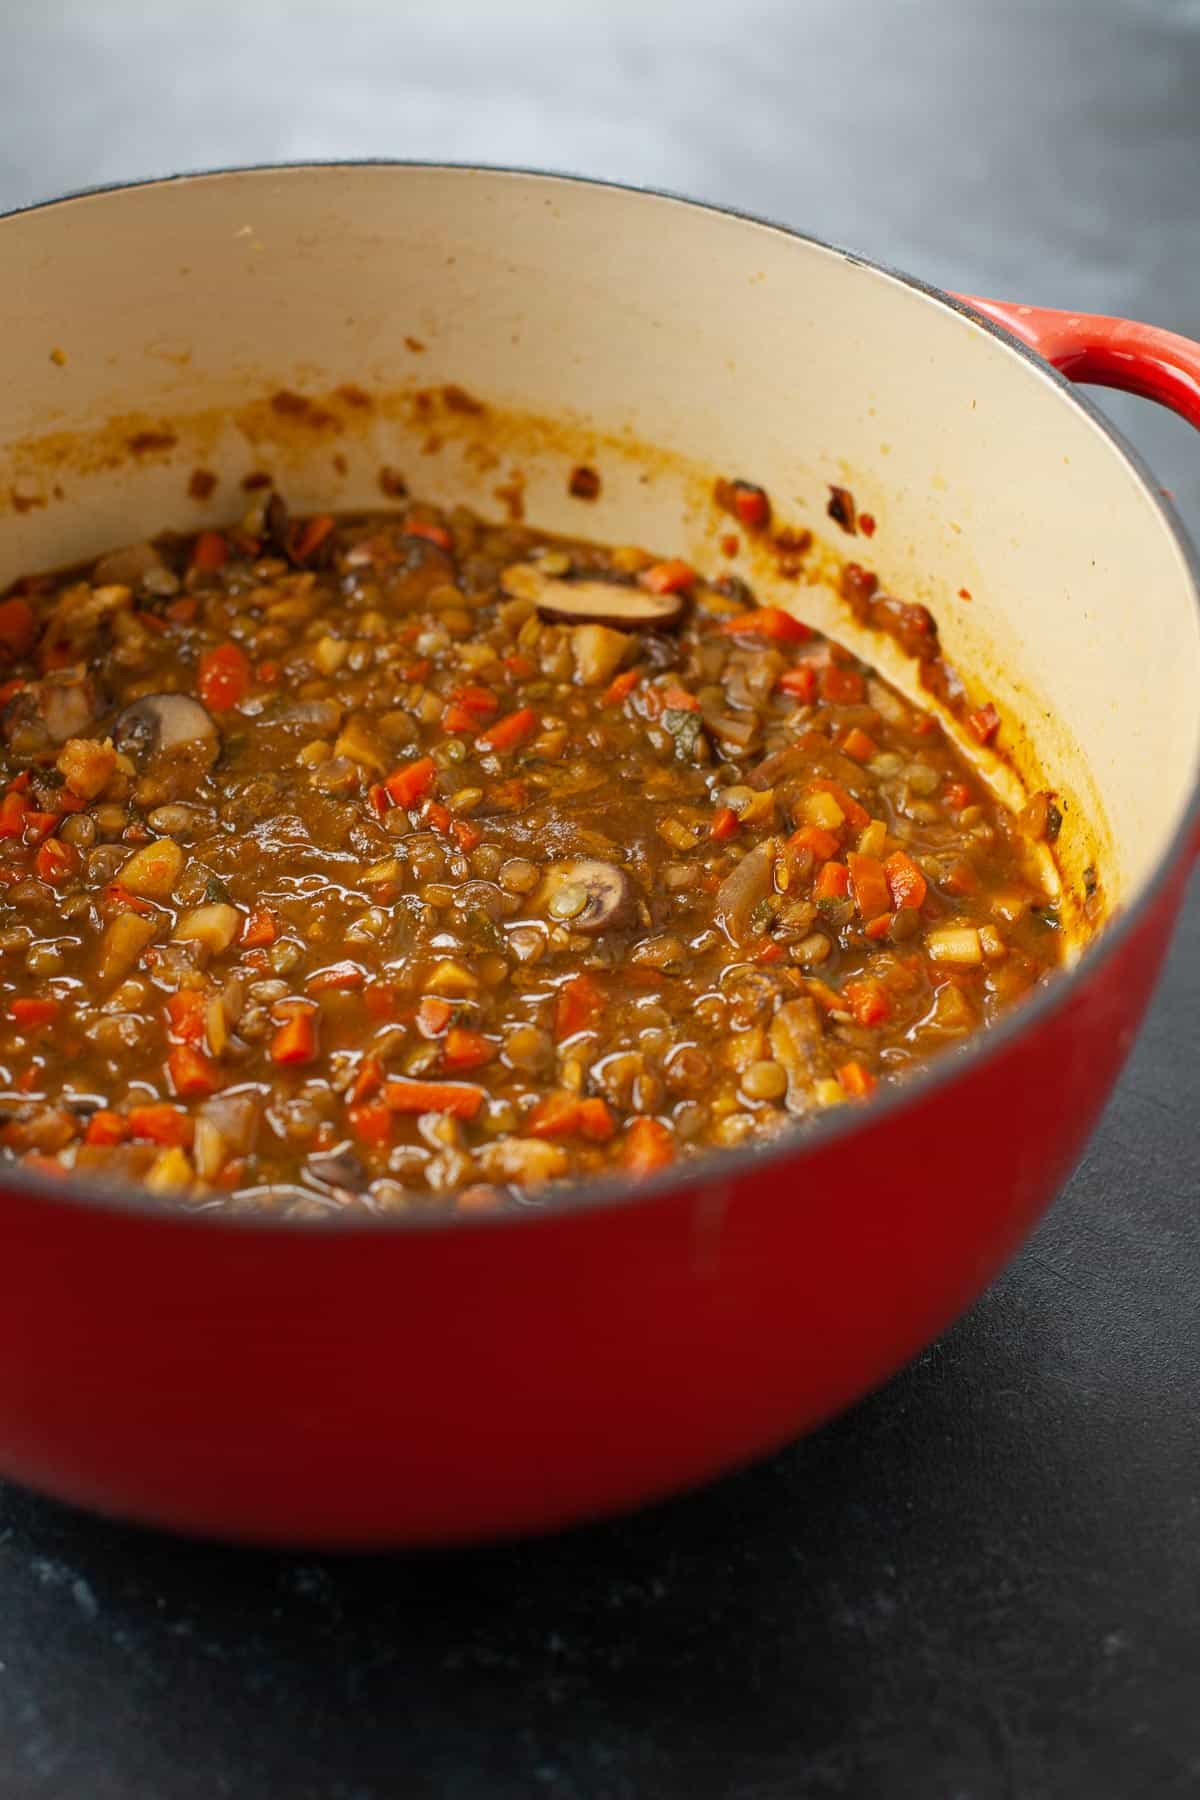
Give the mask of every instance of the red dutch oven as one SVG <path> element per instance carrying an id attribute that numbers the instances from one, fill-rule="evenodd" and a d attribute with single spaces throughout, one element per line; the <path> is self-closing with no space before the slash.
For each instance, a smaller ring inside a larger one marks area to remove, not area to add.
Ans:
<path id="1" fill-rule="evenodd" d="M 848 546 L 896 593 L 931 605 L 949 658 L 1000 707 L 1012 761 L 983 773 L 1053 787 L 1064 812 L 1059 865 L 1078 952 L 1072 970 L 992 1031 L 866 1107 L 843 1106 L 782 1139 L 679 1167 L 639 1186 L 609 1180 L 501 1216 L 282 1223 L 165 1211 L 145 1198 L 7 1168 L 0 1184 L 0 1472 L 44 1491 L 116 1515 L 233 1539 L 325 1546 L 450 1542 L 562 1525 L 693 1484 L 810 1428 L 884 1379 L 964 1309 L 1017 1247 L 1077 1160 L 1146 1008 L 1200 836 L 1200 620 L 1195 557 L 1159 488 L 1064 376 L 1148 394 L 1200 425 L 1200 347 L 1142 324 L 959 299 L 773 226 L 658 195 L 526 173 L 368 164 L 237 171 L 83 195 L 4 219 L 0 493 L 8 494 L 0 578 L 82 557 L 170 524 L 221 523 L 251 468 L 275 471 L 295 509 L 377 505 L 380 464 L 403 468 L 419 493 L 495 508 L 501 481 L 522 482 L 529 516 L 551 529 L 580 529 L 565 472 L 586 459 L 604 475 L 588 535 L 650 544 L 712 566 L 719 522 L 708 500 L 715 471 L 762 481 L 787 520 L 825 529 L 829 482 L 848 486 L 879 523 L 873 540 Z M 817 583 L 777 594 L 912 685 L 912 671 L 846 617 L 834 590 Z M 449 383 L 486 401 L 483 415 L 440 404 Z M 196 466 L 220 477 L 211 501 L 187 496 Z M 1108 919 L 1091 934 L 1081 898 L 1098 887 Z"/>

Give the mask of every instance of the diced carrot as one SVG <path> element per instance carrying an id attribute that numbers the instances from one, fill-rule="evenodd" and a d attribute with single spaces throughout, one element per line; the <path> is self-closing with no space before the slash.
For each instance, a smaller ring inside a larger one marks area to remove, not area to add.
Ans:
<path id="1" fill-rule="evenodd" d="M 448 832 L 452 816 L 448 808 L 441 802 L 431 798 L 426 800 L 422 809 L 422 819 L 433 829 L 442 833 Z"/>
<path id="2" fill-rule="evenodd" d="M 724 635 L 753 636 L 777 642 L 803 642 L 812 636 L 811 630 L 806 624 L 781 608 L 766 606 L 725 619 L 718 628 Z"/>
<path id="3" fill-rule="evenodd" d="M 841 745 L 842 753 L 859 763 L 868 763 L 878 752 L 878 746 L 872 738 L 858 727 L 854 727 L 848 732 Z"/>
<path id="4" fill-rule="evenodd" d="M 965 723 L 980 743 L 986 745 L 992 742 L 998 732 L 1001 722 L 1000 716 L 993 702 L 988 702 L 984 706 L 968 713 Z"/>
<path id="5" fill-rule="evenodd" d="M 222 1078 L 219 1068 L 211 1058 L 191 1045 L 183 1044 L 173 1049 L 167 1057 L 167 1069 L 173 1091 L 178 1098 L 185 1099 L 212 1095 L 221 1085 Z"/>
<path id="6" fill-rule="evenodd" d="M 454 1015 L 454 1007 L 443 998 L 433 995 L 426 995 L 421 999 L 416 1012 L 416 1023 L 418 1031 L 426 1038 L 436 1038 L 450 1025 Z"/>
<path id="7" fill-rule="evenodd" d="M 280 1064 L 303 1064 L 315 1060 L 317 1052 L 316 1010 L 296 1008 L 274 1034 L 270 1046 L 270 1054 L 273 1061 Z"/>
<path id="8" fill-rule="evenodd" d="M 849 872 L 845 863 L 830 861 L 824 864 L 818 874 L 813 890 L 814 898 L 817 902 L 839 900 L 847 896 L 849 884 Z"/>
<path id="9" fill-rule="evenodd" d="M 26 804 L 22 793 L 10 790 L 0 803 L 0 839 L 21 836 Z"/>
<path id="10" fill-rule="evenodd" d="M 847 790 L 843 785 L 833 780 L 824 778 L 816 778 L 809 781 L 808 786 L 811 791 L 826 792 L 832 796 L 842 811 L 852 829 L 861 831 L 870 823 L 870 816 L 866 810 Z"/>
<path id="11" fill-rule="evenodd" d="M 393 1131 L 394 1117 L 392 1110 L 381 1100 L 348 1106 L 346 1116 L 351 1131 L 358 1141 L 371 1148 L 382 1148 L 390 1143 Z"/>
<path id="12" fill-rule="evenodd" d="M 537 729 L 538 717 L 533 708 L 525 707 L 499 720 L 488 728 L 477 740 L 477 748 L 482 751 L 503 751 L 515 749 L 528 740 Z"/>
<path id="13" fill-rule="evenodd" d="M 788 839 L 787 848 L 791 850 L 808 850 L 819 862 L 827 862 L 836 856 L 839 845 L 836 834 L 820 826 L 810 825 L 801 828 Z"/>
<path id="14" fill-rule="evenodd" d="M 331 515 L 323 514 L 312 517 L 295 531 L 289 549 L 292 560 L 301 563 L 307 561 L 334 530 L 335 520 Z"/>
<path id="15" fill-rule="evenodd" d="M 469 684 L 455 689 L 451 698 L 479 719 L 486 719 L 499 710 L 500 701 L 491 689 L 477 684 Z"/>
<path id="16" fill-rule="evenodd" d="M 817 686 L 817 672 L 811 664 L 801 664 L 796 667 L 783 673 L 778 680 L 777 686 L 779 690 L 804 703 L 811 702 L 815 695 Z"/>
<path id="17" fill-rule="evenodd" d="M 820 672 L 819 683 L 821 698 L 831 704 L 859 704 L 864 697 L 865 685 L 862 675 L 857 671 L 831 662 Z"/>
<path id="18" fill-rule="evenodd" d="M 709 837 L 718 842 L 724 842 L 735 836 L 741 825 L 737 816 L 731 807 L 724 806 L 717 809 L 710 826 Z"/>
<path id="19" fill-rule="evenodd" d="M 376 783 L 369 786 L 367 795 L 368 803 L 378 817 L 383 818 L 391 807 L 391 801 L 386 787 L 380 783 Z"/>
<path id="20" fill-rule="evenodd" d="M 369 1016 L 378 1020 L 386 1020 L 394 1017 L 397 1009 L 397 996 L 395 988 L 389 983 L 372 981 L 363 992 L 363 1005 Z"/>
<path id="21" fill-rule="evenodd" d="M 132 1107 L 127 1116 L 130 1134 L 137 1138 L 145 1138 L 167 1147 L 190 1145 L 193 1134 L 193 1121 L 182 1109 L 164 1102 Z"/>
<path id="22" fill-rule="evenodd" d="M 887 991 L 879 981 L 869 978 L 846 982 L 843 992 L 857 1023 L 865 1027 L 881 1024 L 890 1017 L 892 1010 L 891 1001 Z"/>
<path id="23" fill-rule="evenodd" d="M 548 1094 L 538 1102 L 523 1122 L 522 1130 L 536 1138 L 553 1138 L 572 1135 L 578 1130 L 580 1122 L 581 1103 L 576 1095 L 562 1090 Z"/>
<path id="24" fill-rule="evenodd" d="M 165 616 L 173 622 L 180 624 L 189 624 L 193 622 L 198 612 L 198 602 L 195 596 L 185 595 L 171 602 L 165 609 Z"/>
<path id="25" fill-rule="evenodd" d="M 473 713 L 458 702 L 450 701 L 442 713 L 441 723 L 444 730 L 449 734 L 457 734 L 477 731 L 479 721 Z"/>
<path id="26" fill-rule="evenodd" d="M 378 1056 L 368 1053 L 362 1059 L 348 1093 L 348 1102 L 352 1105 L 357 1105 L 377 1094 L 383 1084 L 383 1066 Z"/>
<path id="27" fill-rule="evenodd" d="M 465 1073 L 480 1067 L 492 1060 L 496 1053 L 496 1047 L 479 1032 L 460 1026 L 452 1026 L 446 1035 L 442 1055 L 443 1066 L 449 1073 Z"/>
<path id="28" fill-rule="evenodd" d="M 436 766 L 431 757 L 425 756 L 400 767 L 389 776 L 384 785 L 389 796 L 396 805 L 409 808 L 426 793 L 433 783 L 436 775 Z"/>
<path id="29" fill-rule="evenodd" d="M 766 965 L 773 964 L 783 959 L 785 952 L 784 946 L 770 937 L 762 937 L 750 949 L 749 953 L 752 961 Z"/>
<path id="30" fill-rule="evenodd" d="M 580 1101 L 578 1129 L 581 1135 L 591 1141 L 601 1143 L 609 1141 L 615 1134 L 617 1126 L 608 1104 L 601 1097 L 592 1097 Z"/>
<path id="31" fill-rule="evenodd" d="M 21 1030 L 33 1030 L 52 1023 L 58 1016 L 61 1009 L 60 1002 L 55 998 L 16 997 L 9 1003 L 8 1012 L 13 1023 Z"/>
<path id="32" fill-rule="evenodd" d="M 845 1092 L 853 1097 L 862 1098 L 870 1097 L 877 1085 L 876 1079 L 858 1060 L 851 1060 L 837 1069 L 837 1079 Z"/>
<path id="33" fill-rule="evenodd" d="M 404 680 L 410 683 L 417 683 L 424 682 L 432 670 L 433 665 L 431 658 L 423 657 L 404 667 L 401 672 Z"/>
<path id="34" fill-rule="evenodd" d="M 896 851 L 886 859 L 884 866 L 893 905 L 897 909 L 908 907 L 919 908 L 924 902 L 928 889 L 926 878 L 918 865 L 908 854 L 902 851 Z"/>
<path id="35" fill-rule="evenodd" d="M 767 494 L 761 487 L 736 480 L 733 484 L 733 509 L 740 522 L 749 529 L 759 529 L 765 527 L 770 517 L 770 504 Z"/>
<path id="36" fill-rule="evenodd" d="M 971 804 L 972 798 L 971 790 L 966 784 L 955 781 L 946 783 L 943 789 L 943 796 L 947 805 L 953 810 L 962 810 Z"/>
<path id="37" fill-rule="evenodd" d="M 404 535 L 424 538 L 447 552 L 452 549 L 453 539 L 449 530 L 442 525 L 421 520 L 407 519 L 403 527 Z"/>
<path id="38" fill-rule="evenodd" d="M 23 837 L 25 842 L 31 846 L 42 842 L 57 826 L 62 816 L 60 812 L 47 812 L 28 810 L 24 813 L 23 826 Z"/>
<path id="39" fill-rule="evenodd" d="M 306 979 L 305 987 L 312 994 L 327 991 L 344 992 L 356 992 L 364 986 L 364 975 L 362 969 L 351 961 L 343 960 L 315 972 Z"/>
<path id="40" fill-rule="evenodd" d="M 894 915 L 888 911 L 879 915 L 864 926 L 864 936 L 873 941 L 880 941 L 886 937 L 891 929 L 894 921 Z"/>
<path id="41" fill-rule="evenodd" d="M 868 922 L 891 909 L 891 896 L 883 864 L 877 857 L 849 852 L 846 858 L 855 901 L 863 921 Z"/>
<path id="42" fill-rule="evenodd" d="M 650 591 L 659 594 L 668 594 L 681 591 L 691 586 L 696 578 L 696 571 L 682 559 L 673 558 L 655 564 L 643 571 L 639 577 L 640 584 Z"/>
<path id="43" fill-rule="evenodd" d="M 81 865 L 78 851 L 72 846 L 52 837 L 41 844 L 35 858 L 35 870 L 38 878 L 54 886 L 65 884 Z"/>
<path id="44" fill-rule="evenodd" d="M 185 1043 L 194 1043 L 203 1039 L 205 1035 L 208 998 L 201 989 L 181 989 L 168 996 L 165 1007 L 169 1030 L 172 1036 Z"/>
<path id="45" fill-rule="evenodd" d="M 672 1133 L 662 1121 L 651 1117 L 639 1117 L 630 1124 L 626 1132 L 622 1149 L 622 1163 L 632 1173 L 638 1175 L 650 1174 L 674 1161 L 674 1143 Z"/>
<path id="46" fill-rule="evenodd" d="M 192 548 L 191 567 L 207 571 L 213 571 L 223 566 L 228 556 L 228 545 L 225 538 L 219 532 L 205 531 L 198 535 Z"/>
<path id="47" fill-rule="evenodd" d="M 451 835 L 455 838 L 461 851 L 466 854 L 478 846 L 482 840 L 483 834 L 480 828 L 468 820 L 453 819 L 450 826 Z"/>
<path id="48" fill-rule="evenodd" d="M 526 679 L 534 673 L 536 666 L 530 658 L 518 652 L 507 654 L 503 659 L 503 667 L 511 679 L 516 680 Z"/>
<path id="49" fill-rule="evenodd" d="M 396 1078 L 388 1081 L 384 1088 L 384 1101 L 391 1110 L 403 1113 L 420 1113 L 431 1112 L 446 1113 L 465 1120 L 473 1120 L 484 1100 L 484 1090 L 477 1086 L 464 1083 L 437 1082 L 405 1078 Z"/>
<path id="50" fill-rule="evenodd" d="M 664 710 L 700 711 L 699 701 L 686 690 L 676 685 L 669 685 L 662 692 Z"/>
<path id="51" fill-rule="evenodd" d="M 213 711 L 229 710 L 246 697 L 251 685 L 251 672 L 249 662 L 240 647 L 230 640 L 201 656 L 197 672 L 197 689 L 203 703 Z"/>
<path id="52" fill-rule="evenodd" d="M 604 995 L 591 976 L 584 972 L 570 978 L 558 991 L 556 1003 L 555 1038 L 561 1041 L 589 1028 L 604 1008 Z"/>
<path id="53" fill-rule="evenodd" d="M 15 659 L 26 655 L 32 647 L 36 637 L 36 624 L 33 610 L 27 599 L 15 597 L 0 602 L 0 651 Z"/>
<path id="54" fill-rule="evenodd" d="M 90 1145 L 113 1146 L 123 1142 L 130 1136 L 130 1125 L 126 1118 L 114 1111 L 107 1109 L 99 1109 L 89 1117 L 84 1136 L 84 1142 Z"/>
<path id="55" fill-rule="evenodd" d="M 637 685 L 643 672 L 638 668 L 630 668 L 616 675 L 610 683 L 601 698 L 601 704 L 606 707 L 619 704 L 624 701 Z"/>
<path id="56" fill-rule="evenodd" d="M 133 911 L 143 916 L 154 912 L 153 905 L 125 888 L 117 881 L 106 885 L 102 891 L 102 899 L 112 907 Z"/>
<path id="57" fill-rule="evenodd" d="M 239 941 L 244 948 L 252 948 L 270 945 L 275 942 L 278 934 L 277 922 L 273 913 L 263 905 L 251 909 L 242 928 Z"/>

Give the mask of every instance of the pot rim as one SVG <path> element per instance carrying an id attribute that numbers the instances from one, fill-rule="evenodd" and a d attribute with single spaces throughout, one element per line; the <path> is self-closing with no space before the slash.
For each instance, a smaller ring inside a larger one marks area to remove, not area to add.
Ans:
<path id="1" fill-rule="evenodd" d="M 6 1189 L 66 1209 L 94 1209 L 192 1229 L 238 1230 L 257 1234 L 398 1233 L 526 1229 L 652 1203 L 689 1188 L 730 1187 L 744 1174 L 797 1162 L 851 1133 L 862 1135 L 883 1127 L 899 1111 L 928 1101 L 1014 1044 L 1071 1002 L 1137 931 L 1200 836 L 1200 765 L 1182 818 L 1142 889 L 1084 952 L 1078 962 L 999 1020 L 872 1100 L 864 1111 L 852 1104 L 826 1109 L 815 1121 L 799 1120 L 769 1141 L 708 1153 L 640 1181 L 618 1173 L 568 1185 L 526 1206 L 464 1216 L 450 1210 L 380 1216 L 359 1211 L 298 1220 L 212 1210 L 190 1212 L 145 1191 L 117 1188 L 93 1177 L 65 1172 L 63 1180 L 16 1164 L 0 1170 L 0 1205 Z M 1107 438 L 1130 469 L 1172 535 L 1189 576 L 1194 604 L 1200 612 L 1200 555 L 1176 509 L 1141 456 L 1088 395 L 1019 338 L 960 298 L 917 276 L 746 209 L 688 197 L 669 189 L 529 167 L 436 159 L 379 157 L 311 159 L 235 165 L 97 184 L 0 212 L 0 222 L 129 191 L 248 175 L 298 175 L 308 171 L 413 170 L 494 176 L 572 187 L 598 188 L 741 221 L 840 258 L 908 289 L 974 323 L 1053 384 L 1063 398 Z"/>

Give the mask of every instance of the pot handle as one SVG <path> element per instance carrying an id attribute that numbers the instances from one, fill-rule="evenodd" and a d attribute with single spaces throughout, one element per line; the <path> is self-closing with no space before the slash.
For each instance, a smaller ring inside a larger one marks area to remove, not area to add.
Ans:
<path id="1" fill-rule="evenodd" d="M 1078 313 L 958 295 L 967 305 L 990 318 L 1072 380 L 1121 389 L 1164 404 L 1200 430 L 1200 343 L 1144 323 L 1107 316 Z"/>

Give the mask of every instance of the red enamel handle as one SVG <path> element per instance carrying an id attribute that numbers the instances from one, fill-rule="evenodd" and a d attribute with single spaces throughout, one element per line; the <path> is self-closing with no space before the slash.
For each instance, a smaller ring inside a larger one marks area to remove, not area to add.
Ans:
<path id="1" fill-rule="evenodd" d="M 1061 372 L 1076 381 L 1122 389 L 1165 405 L 1200 429 L 1200 343 L 1149 325 L 1114 317 L 1047 309 L 962 295 L 956 296 L 1006 329 Z"/>

